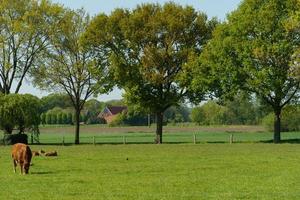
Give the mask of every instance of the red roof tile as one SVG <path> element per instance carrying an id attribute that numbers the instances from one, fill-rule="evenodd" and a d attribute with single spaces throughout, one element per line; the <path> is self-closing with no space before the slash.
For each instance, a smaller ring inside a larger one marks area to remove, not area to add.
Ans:
<path id="1" fill-rule="evenodd" d="M 125 110 L 127 110 L 127 107 L 125 106 L 109 106 L 111 107 L 107 107 L 113 115 L 119 114 L 120 113 L 124 111 Z"/>

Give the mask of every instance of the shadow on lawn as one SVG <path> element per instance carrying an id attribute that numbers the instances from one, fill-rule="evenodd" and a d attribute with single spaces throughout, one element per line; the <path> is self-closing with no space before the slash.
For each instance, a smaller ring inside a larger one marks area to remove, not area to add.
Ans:
<path id="1" fill-rule="evenodd" d="M 37 175 L 41 175 L 54 174 L 54 172 L 50 171 L 47 171 L 43 172 L 32 172 L 29 174 Z"/>
<path id="2" fill-rule="evenodd" d="M 284 140 L 280 140 L 282 141 L 278 144 L 300 144 L 300 139 L 288 139 Z M 272 140 L 265 140 L 263 141 L 258 141 L 261 143 L 270 143 L 271 144 L 275 142 Z"/>

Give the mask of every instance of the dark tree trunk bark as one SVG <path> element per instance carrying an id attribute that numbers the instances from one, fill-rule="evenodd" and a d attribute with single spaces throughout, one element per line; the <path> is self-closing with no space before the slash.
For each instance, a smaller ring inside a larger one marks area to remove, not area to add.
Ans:
<path id="1" fill-rule="evenodd" d="M 76 125 L 75 130 L 75 144 L 80 144 L 79 136 L 80 130 L 80 110 L 78 109 L 76 109 L 75 114 L 75 127 Z"/>
<path id="2" fill-rule="evenodd" d="M 158 112 L 157 114 L 156 112 L 156 122 L 157 126 L 156 131 L 156 141 L 155 139 L 156 144 L 162 144 L 162 139 L 163 123 L 163 114 L 162 112 Z"/>
<path id="3" fill-rule="evenodd" d="M 277 109 L 279 110 L 275 111 L 274 129 L 274 143 L 280 143 L 281 139 L 281 109 Z"/>

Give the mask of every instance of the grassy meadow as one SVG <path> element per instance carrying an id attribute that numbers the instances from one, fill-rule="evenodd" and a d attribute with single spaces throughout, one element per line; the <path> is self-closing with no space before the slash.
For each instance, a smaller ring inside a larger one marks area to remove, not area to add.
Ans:
<path id="1" fill-rule="evenodd" d="M 132 199 L 166 200 L 173 199 L 191 200 L 208 199 L 299 199 L 300 195 L 300 149 L 298 145 L 292 144 L 282 144 L 278 145 L 268 144 L 185 144 L 147 145 L 142 144 L 138 145 L 97 145 L 61 146 L 49 146 L 31 145 L 32 150 L 43 149 L 47 151 L 52 150 L 58 150 L 59 157 L 33 157 L 33 165 L 30 170 L 30 174 L 26 176 L 13 173 L 11 160 L 9 155 L 11 147 L 0 147 L 0 161 L 1 165 L 0 176 L 1 181 L 0 188 L 0 199 L 15 200 L 21 199 L 40 200 L 61 200 L 86 199 L 90 200 L 109 199 L 113 200 Z"/>
<path id="2" fill-rule="evenodd" d="M 283 144 L 271 144 L 272 134 L 259 127 L 244 126 L 206 127 L 165 127 L 164 141 L 167 144 L 159 145 L 152 144 L 154 136 L 154 127 L 126 127 L 112 128 L 96 126 L 83 126 L 81 130 L 81 145 L 71 145 L 74 139 L 73 127 L 60 127 L 50 126 L 41 128 L 41 145 L 30 145 L 32 150 L 58 151 L 58 157 L 33 157 L 29 175 L 20 175 L 19 170 L 14 175 L 10 155 L 11 146 L 0 146 L 0 199 L 11 200 L 57 200 L 130 200 L 134 199 L 149 200 L 173 200 L 242 199 L 300 199 L 300 150 L 298 140 L 300 133 L 282 133 Z M 233 133 L 235 144 L 229 144 L 229 138 Z M 197 144 L 193 144 L 193 134 L 197 135 Z M 93 145 L 86 143 L 92 143 L 95 136 L 97 144 Z M 62 137 L 65 141 L 65 147 L 61 143 Z M 125 135 L 127 144 L 122 144 Z"/>

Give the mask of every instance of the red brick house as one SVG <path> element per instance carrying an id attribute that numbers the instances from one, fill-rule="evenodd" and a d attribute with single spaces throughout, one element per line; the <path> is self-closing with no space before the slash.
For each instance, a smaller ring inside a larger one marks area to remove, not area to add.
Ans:
<path id="1" fill-rule="evenodd" d="M 123 112 L 127 112 L 127 107 L 125 106 L 108 106 L 106 107 L 105 107 L 103 111 L 98 115 L 99 118 L 103 118 L 106 122 L 108 124 L 112 122 L 118 114 L 119 114 Z"/>

